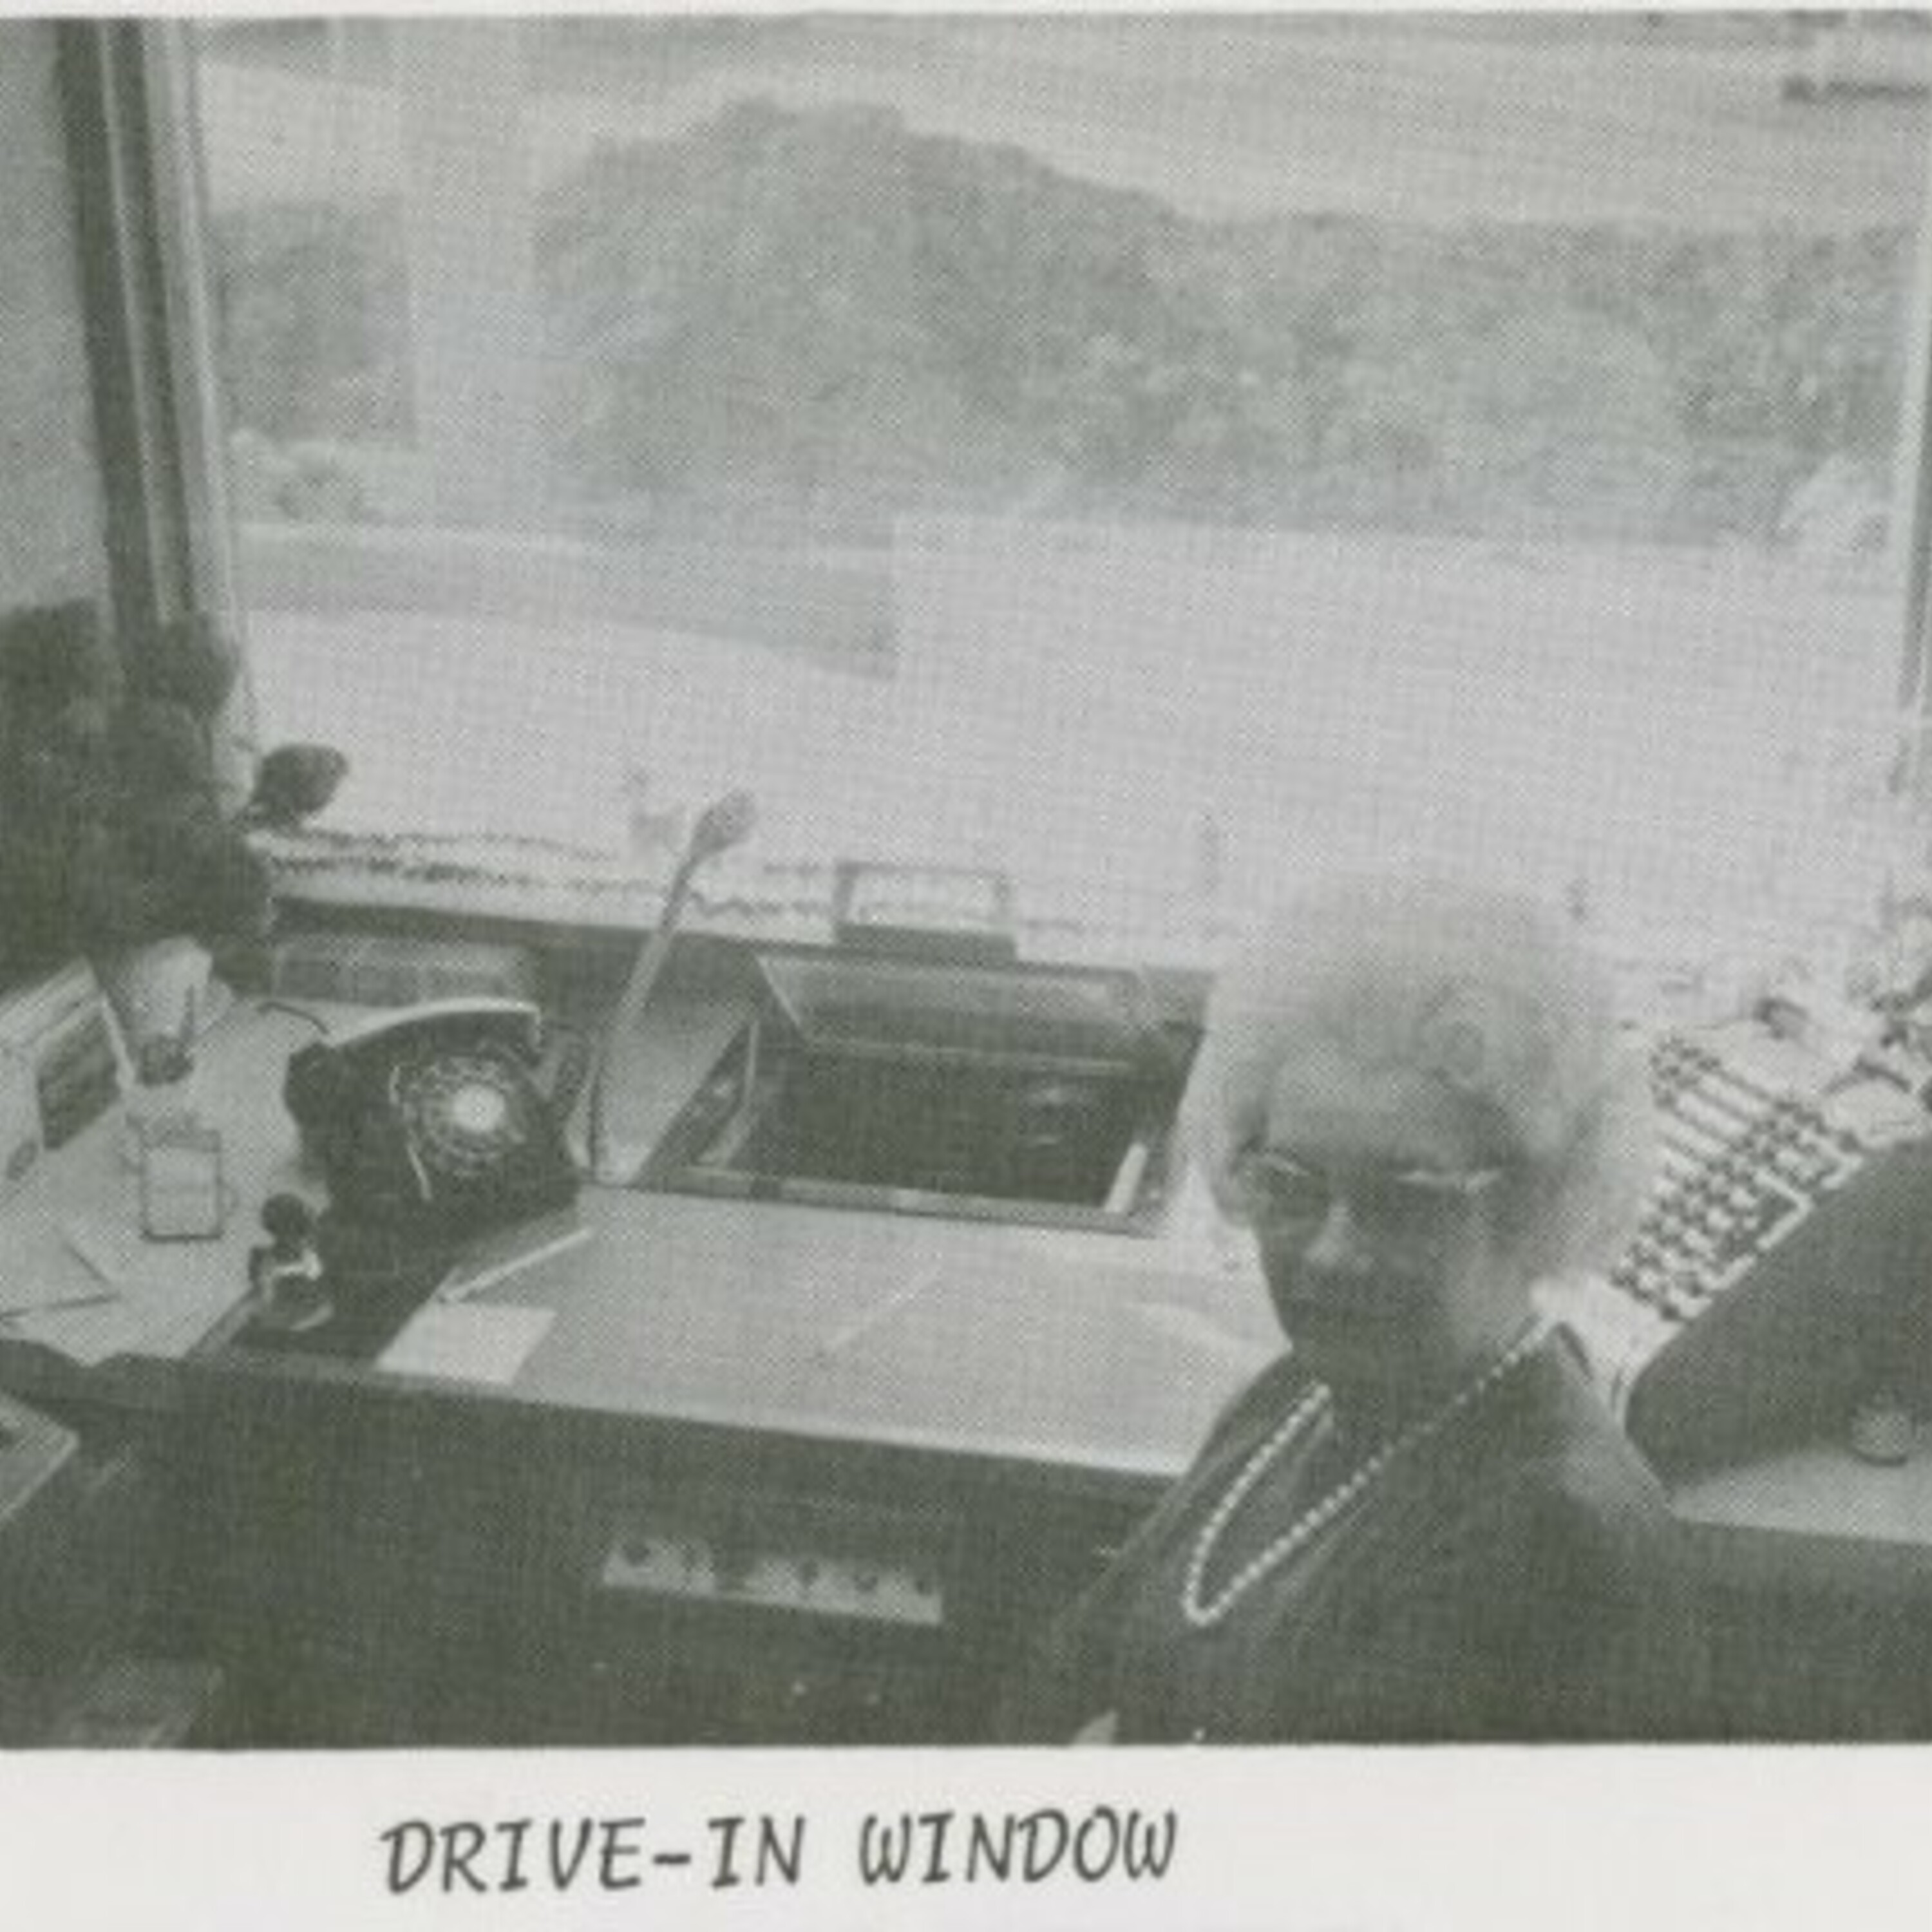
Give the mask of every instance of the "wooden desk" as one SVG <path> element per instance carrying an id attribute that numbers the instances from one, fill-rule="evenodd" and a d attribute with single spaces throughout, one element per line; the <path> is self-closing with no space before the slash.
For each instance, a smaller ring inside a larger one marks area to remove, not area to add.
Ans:
<path id="1" fill-rule="evenodd" d="M 177 1549 L 206 1642 L 241 1687 L 243 1742 L 380 1743 L 972 1737 L 1024 1633 L 1085 1580 L 1190 1454 L 1214 1412 L 1276 1346 L 1259 1283 L 1198 1196 L 1185 1193 L 1154 1240 L 586 1188 L 578 1210 L 589 1240 L 481 1297 L 484 1306 L 550 1310 L 542 1339 L 500 1384 L 252 1352 L 232 1340 L 260 1201 L 278 1187 L 310 1192 L 278 1094 L 285 1055 L 310 1035 L 298 1019 L 242 1007 L 208 1044 L 202 1105 L 224 1129 L 237 1207 L 221 1241 L 161 1250 L 127 1238 L 128 1304 L 18 1322 L 0 1331 L 0 1381 L 18 1390 L 136 1406 L 170 1418 L 179 1504 Z M 1700 1480 L 1676 1496 L 1719 1612 L 1722 1698 L 1735 1736 L 1932 1736 L 1932 1446 L 1901 1470 L 1870 1469 L 1824 1444 Z M 0 1220 L 0 1272 L 67 1267 L 55 1230 L 64 1217 L 131 1226 L 115 1124 L 103 1122 L 45 1167 Z M 936 1577 L 944 1613 L 922 1622 L 758 1600 L 779 1559 Z M 668 1124 L 736 1021 L 731 1001 L 685 994 L 658 1010 L 646 1101 Z M 712 1595 L 650 1588 L 654 1549 L 692 1543 L 735 1575 Z"/>
<path id="2" fill-rule="evenodd" d="M 1229 1240 L 1198 1186 L 1190 1186 L 1156 1239 L 803 1206 L 586 1188 L 578 1211 L 592 1238 L 554 1265 L 508 1282 L 484 1300 L 554 1306 L 556 1322 L 510 1388 L 512 1395 L 561 1410 L 704 1422 L 724 1427 L 1136 1476 L 1170 1477 L 1184 1465 L 1220 1405 L 1280 1347 L 1280 1337 L 1245 1245 Z M 747 1016 L 743 1002 L 687 993 L 661 1007 L 628 1108 L 626 1138 L 648 1144 L 668 1129 Z"/>
<path id="3" fill-rule="evenodd" d="M 220 1241 L 159 1249 L 134 1240 L 115 1124 L 105 1120 L 63 1153 L 6 1218 L 24 1265 L 76 1270 L 52 1229 L 75 1216 L 114 1232 L 128 1282 L 123 1304 L 28 1318 L 0 1342 L 0 1375 L 30 1392 L 70 1388 L 146 1404 L 176 1417 L 182 1564 L 207 1642 L 239 1684 L 250 1741 L 374 1742 L 972 1734 L 1025 1630 L 1082 1582 L 1192 1451 L 1216 1409 L 1279 1346 L 1258 1280 L 1198 1194 L 1185 1192 L 1154 1239 L 586 1188 L 576 1211 L 589 1240 L 479 1295 L 475 1309 L 545 1310 L 542 1338 L 504 1382 L 393 1373 L 377 1360 L 328 1360 L 247 1347 L 236 1334 L 260 1202 L 279 1188 L 321 1195 L 302 1170 L 278 1090 L 286 1054 L 310 1036 L 298 1018 L 241 1007 L 206 1044 L 198 1101 L 224 1132 L 238 1199 Z M 736 1016 L 715 998 L 672 996 L 659 1010 L 643 1090 L 666 1124 L 703 1077 Z M 725 1575 L 668 1597 L 617 1553 L 657 1539 L 702 1545 Z M 858 1598 L 869 1576 L 890 1594 L 932 1581 L 941 1611 L 907 1596 L 896 1619 Z M 772 1603 L 773 1576 L 788 1563 L 815 1603 Z"/>
<path id="4" fill-rule="evenodd" d="M 0 1382 L 28 1399 L 106 1402 L 130 1408 L 166 1409 L 178 1395 L 178 1366 L 246 1293 L 248 1251 L 262 1238 L 257 1217 L 260 1202 L 277 1188 L 299 1184 L 293 1127 L 279 1100 L 280 1068 L 290 1048 L 313 1037 L 313 1028 L 286 1013 L 262 1017 L 238 1006 L 208 1037 L 195 1088 L 196 1102 L 221 1131 L 231 1206 L 219 1240 L 158 1244 L 141 1238 L 136 1175 L 124 1155 L 124 1124 L 114 1108 L 56 1154 L 43 1159 L 0 1214 L 0 1305 L 41 1293 L 78 1300 L 100 1294 L 104 1284 L 70 1244 L 70 1236 L 119 1278 L 115 1299 L 0 1320 Z"/>
<path id="5" fill-rule="evenodd" d="M 551 1306 L 556 1320 L 529 1362 L 497 1395 L 551 1407 L 913 1446 L 1162 1476 L 1182 1467 L 1215 1408 L 1279 1344 L 1245 1251 L 1218 1234 L 1198 1191 L 1187 1191 L 1156 1240 L 758 1203 L 724 1203 L 586 1186 L 578 1211 L 591 1238 L 568 1256 L 480 1296 L 484 1304 Z M 126 1276 L 120 1300 L 0 1322 L 0 1377 L 29 1394 L 36 1388 L 122 1386 L 165 1402 L 179 1378 L 170 1372 L 216 1334 L 244 1295 L 261 1201 L 280 1190 L 325 1199 L 318 1180 L 297 1166 L 295 1132 L 279 1099 L 283 1064 L 313 1031 L 294 1016 L 240 1005 L 205 1045 L 197 1103 L 221 1130 L 235 1204 L 218 1241 L 143 1243 L 116 1121 L 104 1118 L 42 1168 L 0 1219 L 0 1274 L 84 1294 L 100 1285 L 62 1243 L 62 1227 L 79 1227 Z M 736 1010 L 714 1000 L 673 998 L 660 1010 L 644 1087 L 665 1125 L 695 1088 Z"/>

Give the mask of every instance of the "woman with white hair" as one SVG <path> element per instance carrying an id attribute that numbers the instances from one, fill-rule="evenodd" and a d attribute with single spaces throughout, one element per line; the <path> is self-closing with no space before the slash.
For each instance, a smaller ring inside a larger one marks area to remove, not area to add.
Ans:
<path id="1" fill-rule="evenodd" d="M 1621 1040 L 1606 981 L 1562 925 L 1525 900 L 1433 882 L 1353 881 L 1329 884 L 1288 906 L 1217 987 L 1187 1104 L 1192 1139 L 1222 1209 L 1250 1228 L 1288 1350 L 1235 1400 L 1189 1472 L 1097 1586 L 1063 1621 L 1008 1702 L 1008 1732 L 1027 1737 L 1111 1735 L 1130 1742 L 1648 1738 L 1695 1732 L 1702 1648 L 1661 1492 L 1594 1394 L 1567 1340 L 1538 1312 L 1538 1284 L 1570 1270 L 1606 1264 L 1629 1237 L 1649 1176 L 1650 1104 L 1642 1060 Z"/>

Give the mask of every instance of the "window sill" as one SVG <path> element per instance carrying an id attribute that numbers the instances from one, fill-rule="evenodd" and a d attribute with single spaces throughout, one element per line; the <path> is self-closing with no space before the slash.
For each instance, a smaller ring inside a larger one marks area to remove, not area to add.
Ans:
<path id="1" fill-rule="evenodd" d="M 313 829 L 258 841 L 274 873 L 278 899 L 320 912 L 367 910 L 596 932 L 639 932 L 661 916 L 672 861 L 649 866 L 532 839 L 351 832 Z M 1104 904 L 1090 891 L 1022 908 L 1014 927 L 1020 956 L 1033 963 L 1123 964 L 1186 971 L 1210 970 L 1225 954 L 1234 928 L 1227 915 L 1138 897 Z M 761 944 L 830 944 L 834 938 L 834 862 L 761 861 L 752 856 L 720 860 L 710 884 L 694 889 L 686 922 L 693 931 Z M 936 870 L 924 884 L 932 896 L 948 890 L 948 874 Z"/>

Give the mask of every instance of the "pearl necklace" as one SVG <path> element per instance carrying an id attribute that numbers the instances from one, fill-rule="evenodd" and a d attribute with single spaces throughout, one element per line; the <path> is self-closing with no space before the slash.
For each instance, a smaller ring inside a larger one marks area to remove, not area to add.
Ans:
<path id="1" fill-rule="evenodd" d="M 1272 1466 L 1328 1411 L 1332 1398 L 1327 1384 L 1316 1383 L 1250 1457 L 1208 1517 L 1190 1553 L 1180 1600 L 1183 1612 L 1191 1627 L 1204 1630 L 1219 1625 L 1252 1588 L 1284 1564 L 1365 1493 L 1394 1462 L 1426 1444 L 1532 1354 L 1546 1337 L 1550 1324 L 1538 1321 L 1488 1368 L 1428 1416 L 1385 1444 L 1250 1561 L 1211 1601 L 1203 1599 L 1206 1573 L 1216 1549 L 1241 1505 Z"/>

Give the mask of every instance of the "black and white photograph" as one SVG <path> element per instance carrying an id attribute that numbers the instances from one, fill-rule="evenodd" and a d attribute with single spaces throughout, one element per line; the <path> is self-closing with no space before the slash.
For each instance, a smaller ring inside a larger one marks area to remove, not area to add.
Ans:
<path id="1" fill-rule="evenodd" d="M 1932 18 L 1920 11 L 1004 8 L 0 16 L 0 1842 L 39 1861 L 50 1791 L 200 1793 L 361 1790 L 344 1897 L 455 1924 L 525 1905 L 697 1924 L 706 1906 L 831 1924 L 1198 1924 L 1234 1825 L 1264 1841 L 1314 1790 L 1402 1836 L 1455 1792 L 1500 1844 L 1683 1764 L 1713 1808 L 1753 1768 L 1849 1793 L 1892 1766 L 1870 1820 L 1932 1788 Z M 1351 1917 L 1336 1828 L 1291 1922 L 1260 1891 L 1216 1922 L 1319 1932 L 1553 1922 L 1505 1883 L 1403 1916 L 1365 1826 Z M 163 1925 L 238 1923 L 308 1881 L 262 1858 Z M 866 1786 L 831 1821 L 782 1797 L 787 1770 Z M 1794 1915 L 1808 1898 L 1788 1824 L 1754 1875 Z M 460 1799 L 409 1785 L 474 1765 Z"/>

